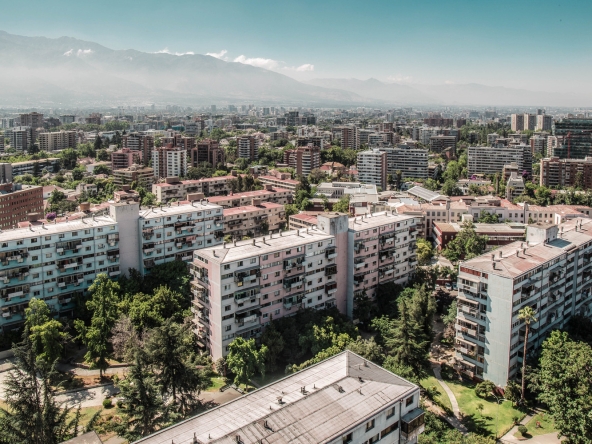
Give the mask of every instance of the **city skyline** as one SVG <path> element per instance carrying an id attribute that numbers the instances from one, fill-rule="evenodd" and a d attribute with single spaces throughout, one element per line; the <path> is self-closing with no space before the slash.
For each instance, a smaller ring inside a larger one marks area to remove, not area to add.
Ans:
<path id="1" fill-rule="evenodd" d="M 210 3 L 194 2 L 178 2 L 174 9 L 152 1 L 122 4 L 110 1 L 86 5 L 83 13 L 69 1 L 59 1 L 49 11 L 44 3 L 33 0 L 26 12 L 18 5 L 3 1 L 0 5 L 11 19 L 3 24 L 2 29 L 13 34 L 54 38 L 65 36 L 95 42 L 113 49 L 135 49 L 149 53 L 204 54 L 226 61 L 247 64 L 278 72 L 303 82 L 318 78 L 339 78 L 376 79 L 410 86 L 477 83 L 489 86 L 571 93 L 591 94 L 592 90 L 585 73 L 592 59 L 592 51 L 584 44 L 591 32 L 586 26 L 585 18 L 592 10 L 592 5 L 582 1 L 556 3 L 548 2 L 497 3 L 496 7 L 460 1 L 441 3 L 426 1 L 416 4 L 378 1 L 363 5 L 329 1 L 320 3 L 305 2 L 296 8 L 264 1 L 255 7 L 235 1 Z M 88 48 L 72 48 L 72 55 L 83 56 Z M 466 57 L 451 56 L 461 48 Z M 245 31 L 254 26 L 257 32 Z"/>

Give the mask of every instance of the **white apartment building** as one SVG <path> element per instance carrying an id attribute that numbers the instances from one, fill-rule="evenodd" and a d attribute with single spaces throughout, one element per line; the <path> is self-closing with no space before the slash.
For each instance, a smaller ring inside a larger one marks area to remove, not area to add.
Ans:
<path id="1" fill-rule="evenodd" d="M 369 298 L 373 298 L 378 284 L 393 281 L 399 283 L 405 283 L 415 270 L 415 218 L 411 216 L 399 216 L 384 212 L 349 220 L 347 215 L 335 213 L 318 214 L 316 227 L 290 231 L 205 249 L 195 252 L 191 268 L 194 278 L 192 282 L 194 319 L 200 344 L 216 359 L 226 355 L 228 345 L 237 335 L 247 339 L 260 336 L 264 327 L 273 319 L 290 315 L 300 308 L 324 308 L 334 306 L 341 312 L 353 317 L 355 292 L 365 292 Z"/>
<path id="2" fill-rule="evenodd" d="M 139 203 L 125 203 L 111 204 L 105 214 L 101 215 L 67 218 L 63 221 L 54 223 L 32 221 L 28 227 L 0 231 L 0 309 L 2 313 L 0 328 L 4 331 L 21 325 L 24 320 L 24 310 L 32 297 L 45 300 L 55 312 L 66 316 L 73 309 L 76 298 L 82 297 L 97 275 L 105 272 L 113 279 L 132 268 L 146 274 L 155 265 L 175 260 L 191 261 L 194 250 L 221 243 L 223 235 L 222 207 L 204 202 L 199 204 L 178 205 L 140 211 Z"/>
<path id="3" fill-rule="evenodd" d="M 504 387 L 509 379 L 520 377 L 525 326 L 524 322 L 518 319 L 519 310 L 530 305 L 536 312 L 537 322 L 531 324 L 527 353 L 531 353 L 538 349 L 551 330 L 564 328 L 570 317 L 576 314 L 591 316 L 592 258 L 592 219 L 577 218 L 560 225 L 545 223 L 532 224 L 527 227 L 526 242 L 516 242 L 500 247 L 495 251 L 461 263 L 459 268 L 458 285 L 459 289 L 456 328 L 456 369 L 475 379 L 490 380 L 500 387 Z"/>
<path id="4" fill-rule="evenodd" d="M 387 155 L 387 174 L 395 174 L 400 169 L 403 178 L 415 178 L 428 179 L 428 165 L 429 153 L 427 149 L 422 149 L 407 145 L 399 145 L 393 148 L 381 148 Z"/>
<path id="5" fill-rule="evenodd" d="M 169 147 L 164 148 L 160 148 L 152 150 L 152 167 L 154 171 L 154 176 L 163 178 L 170 177 L 184 177 L 187 172 L 187 151 L 184 149 L 179 147 L 175 148 Z"/>
<path id="6" fill-rule="evenodd" d="M 28 150 L 30 146 L 34 143 L 33 135 L 33 131 L 31 127 L 23 126 L 10 128 L 5 130 L 4 136 L 9 139 L 11 148 L 15 149 L 15 150 L 20 152 Z"/>
<path id="7" fill-rule="evenodd" d="M 242 136 L 237 138 L 237 149 L 238 157 L 247 159 L 252 160 L 256 160 L 258 153 L 258 147 L 256 138 L 252 136 Z"/>
<path id="8" fill-rule="evenodd" d="M 494 148 L 485 146 L 468 147 L 468 172 L 469 176 L 476 174 L 486 174 L 491 175 L 502 172 L 505 165 L 516 163 L 520 172 L 524 170 L 530 173 L 532 172 L 532 158 L 531 147 L 528 145 L 517 145 L 515 146 Z"/>
<path id="9" fill-rule="evenodd" d="M 373 184 L 384 189 L 386 188 L 387 160 L 387 155 L 384 151 L 377 149 L 371 149 L 365 151 L 359 152 L 357 157 L 358 179 L 361 182 L 367 184 Z"/>
<path id="10" fill-rule="evenodd" d="M 536 130 L 539 131 L 551 131 L 553 123 L 553 117 L 549 115 L 542 114 L 536 116 Z"/>
<path id="11" fill-rule="evenodd" d="M 61 150 L 69 148 L 75 148 L 77 144 L 77 131 L 60 131 L 58 132 L 48 132 L 40 133 L 38 137 L 40 150 L 45 151 L 50 151 Z"/>
<path id="12" fill-rule="evenodd" d="M 270 443 L 283 444 L 294 443 L 363 444 L 379 442 L 386 444 L 404 443 L 414 444 L 425 428 L 425 414 L 419 405 L 420 387 L 349 351 L 345 351 L 250 393 L 139 440 L 138 444 L 203 443 Z"/>

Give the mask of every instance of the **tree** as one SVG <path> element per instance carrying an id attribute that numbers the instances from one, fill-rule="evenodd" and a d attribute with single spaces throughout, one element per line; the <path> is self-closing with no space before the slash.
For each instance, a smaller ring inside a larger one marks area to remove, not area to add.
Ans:
<path id="1" fill-rule="evenodd" d="M 526 378 L 526 360 L 527 348 L 529 332 L 530 324 L 537 322 L 535 310 L 531 306 L 527 306 L 519 310 L 518 318 L 525 323 L 525 334 L 523 350 L 522 363 L 522 371 L 521 394 L 521 403 L 523 403 L 525 398 Z"/>
<path id="2" fill-rule="evenodd" d="M 539 362 L 540 368 L 535 380 L 538 391 L 538 399 L 547 405 L 553 417 L 555 425 L 560 434 L 567 438 L 566 442 L 572 444 L 590 444 L 592 435 L 592 417 L 589 413 L 592 409 L 592 348 L 588 344 L 571 340 L 566 332 L 553 331 L 549 337 L 543 342 L 541 357 Z"/>
<path id="3" fill-rule="evenodd" d="M 78 167 L 72 170 L 72 179 L 76 181 L 82 180 L 86 171 L 86 170 L 83 166 L 82 168 Z"/>
<path id="4" fill-rule="evenodd" d="M 99 161 L 108 161 L 110 158 L 110 156 L 106 149 L 102 149 L 98 151 L 96 151 L 96 159 Z"/>
<path id="5" fill-rule="evenodd" d="M 487 223 L 491 224 L 500 223 L 500 215 L 499 215 L 495 213 L 490 213 L 484 210 L 483 209 L 480 213 L 478 220 L 479 223 Z"/>
<path id="6" fill-rule="evenodd" d="M 117 305 L 119 301 L 118 293 L 119 289 L 118 283 L 110 280 L 106 274 L 102 273 L 97 276 L 94 282 L 89 288 L 90 298 L 86 304 L 88 310 L 92 315 L 90 326 L 86 326 L 82 320 L 75 320 L 74 324 L 81 340 L 87 346 L 88 350 L 85 356 L 85 361 L 90 364 L 91 368 L 99 368 L 101 379 L 103 372 L 109 365 L 107 360 L 109 343 L 111 336 L 113 327 L 118 317 Z"/>
<path id="7" fill-rule="evenodd" d="M 25 310 L 25 331 L 28 332 L 32 347 L 38 361 L 38 365 L 42 365 L 46 368 L 50 368 L 57 360 L 61 355 L 63 351 L 63 343 L 66 339 L 68 335 L 62 331 L 63 329 L 62 324 L 51 317 L 50 309 L 44 301 L 33 298 Z"/>
<path id="8" fill-rule="evenodd" d="M 477 235 L 474 226 L 472 222 L 465 222 L 461 230 L 452 241 L 448 243 L 446 248 L 442 252 L 441 254 L 453 262 L 457 262 L 461 259 L 467 260 L 480 255 L 485 251 L 489 237 Z"/>
<path id="9" fill-rule="evenodd" d="M 445 171 L 443 175 L 445 181 L 450 181 L 456 183 L 460 179 L 462 171 L 462 166 L 456 161 L 450 161 L 447 165 Z"/>
<path id="10" fill-rule="evenodd" d="M 196 180 L 204 178 L 209 178 L 213 176 L 214 169 L 211 163 L 205 162 L 200 162 L 197 167 L 192 167 L 188 168 L 186 175 L 187 179 Z"/>
<path id="11" fill-rule="evenodd" d="M 380 365 L 383 362 L 384 358 L 383 348 L 375 341 L 374 336 L 369 339 L 363 339 L 359 336 L 358 339 L 352 342 L 347 345 L 346 349 L 351 351 L 367 359 Z"/>
<path id="12" fill-rule="evenodd" d="M 427 240 L 422 238 L 418 238 L 416 243 L 417 251 L 418 264 L 421 266 L 428 265 L 434 253 L 433 251 L 432 244 Z"/>
<path id="13" fill-rule="evenodd" d="M 70 407 L 58 404 L 50 382 L 54 378 L 55 370 L 53 363 L 49 366 L 41 365 L 36 355 L 26 327 L 22 343 L 13 346 L 15 361 L 15 368 L 6 375 L 4 397 L 8 408 L 0 408 L 0 442 L 8 444 L 57 444 L 77 436 L 80 415 L 80 408 L 75 411 Z"/>
<path id="14" fill-rule="evenodd" d="M 241 337 L 236 337 L 229 345 L 229 352 L 226 358 L 227 365 L 229 369 L 235 376 L 234 383 L 238 385 L 242 384 L 247 385 L 257 370 L 263 375 L 265 374 L 265 360 L 267 353 L 267 348 L 264 344 L 259 351 L 257 350 L 254 339 L 245 340 Z"/>
<path id="15" fill-rule="evenodd" d="M 286 204 L 284 208 L 285 210 L 285 217 L 287 221 L 289 221 L 289 217 L 292 215 L 300 213 L 299 212 L 299 210 L 297 206 L 293 204 Z"/>
<path id="16" fill-rule="evenodd" d="M 134 326 L 129 316 L 124 315 L 117 320 L 112 330 L 112 338 L 111 342 L 113 347 L 114 356 L 118 359 L 124 362 L 132 362 L 136 350 L 143 347 L 144 343 L 143 339 Z"/>
<path id="17" fill-rule="evenodd" d="M 64 149 L 60 154 L 62 167 L 69 170 L 73 169 L 77 166 L 78 155 L 77 151 L 72 148 Z"/>
<path id="18" fill-rule="evenodd" d="M 117 429 L 119 434 L 130 441 L 134 441 L 155 431 L 157 427 L 166 420 L 163 414 L 163 402 L 159 394 L 160 388 L 156 382 L 154 373 L 147 364 L 147 356 L 139 349 L 136 354 L 135 362 L 130 368 L 126 378 L 121 380 L 117 384 L 120 390 L 123 401 L 121 408 L 123 415 L 123 422 Z"/>
<path id="19" fill-rule="evenodd" d="M 336 212 L 339 212 L 349 214 L 349 206 L 350 196 L 351 195 L 347 194 L 340 198 L 338 202 L 334 203 L 333 206 L 332 210 Z"/>
<path id="20" fill-rule="evenodd" d="M 463 194 L 462 193 L 461 189 L 457 186 L 456 181 L 451 180 L 447 180 L 442 187 L 441 192 L 446 195 L 449 196 L 460 196 Z"/>
<path id="21" fill-rule="evenodd" d="M 101 138 L 98 134 L 95 138 L 94 144 L 94 148 L 95 152 L 96 152 L 100 151 L 103 147 L 103 143 Z"/>
<path id="22" fill-rule="evenodd" d="M 478 397 L 482 398 L 486 398 L 493 392 L 495 388 L 495 384 L 491 381 L 487 380 L 484 380 L 475 386 L 475 393 Z"/>
<path id="23" fill-rule="evenodd" d="M 266 367 L 270 372 L 274 372 L 277 368 L 277 361 L 285 346 L 284 340 L 280 332 L 276 328 L 275 323 L 271 322 L 269 326 L 265 330 L 261 338 L 261 343 L 267 347 L 268 352 L 266 356 Z"/>
<path id="24" fill-rule="evenodd" d="M 110 173 L 110 169 L 108 166 L 104 165 L 97 165 L 97 166 L 93 168 L 93 175 L 97 175 L 102 174 L 108 175 Z"/>
<path id="25" fill-rule="evenodd" d="M 517 405 L 520 400 L 521 396 L 521 388 L 519 384 L 512 380 L 509 380 L 504 390 L 504 397 L 513 403 L 513 405 Z"/>

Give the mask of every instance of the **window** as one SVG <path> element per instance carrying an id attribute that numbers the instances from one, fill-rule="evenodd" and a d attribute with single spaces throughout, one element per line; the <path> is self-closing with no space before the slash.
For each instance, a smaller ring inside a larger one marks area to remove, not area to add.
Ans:
<path id="1" fill-rule="evenodd" d="M 280 257 L 280 253 L 279 252 L 275 252 L 277 253 L 274 253 L 274 258 L 276 258 Z"/>
<path id="2" fill-rule="evenodd" d="M 45 257 L 47 258 L 51 258 L 52 257 L 52 253 L 46 253 Z"/>
<path id="3" fill-rule="evenodd" d="M 392 432 L 398 429 L 399 423 L 400 422 L 396 421 L 381 432 L 381 438 L 383 438 Z"/>
<path id="4" fill-rule="evenodd" d="M 227 305 L 226 307 L 225 305 L 225 311 L 230 311 L 231 309 L 231 305 Z"/>
<path id="5" fill-rule="evenodd" d="M 376 443 L 380 438 L 379 434 L 378 434 L 374 436 L 369 439 L 368 442 L 370 444 Z"/>
<path id="6" fill-rule="evenodd" d="M 263 261 L 267 261 L 268 259 L 268 255 L 266 254 L 267 255 L 263 255 L 262 259 Z"/>
<path id="7" fill-rule="evenodd" d="M 266 274 L 262 276 L 262 280 L 267 280 L 268 278 L 268 274 Z"/>
<path id="8" fill-rule="evenodd" d="M 395 413 L 395 407 L 392 407 L 388 409 L 386 415 L 387 419 L 392 417 Z"/>
<path id="9" fill-rule="evenodd" d="M 22 240 L 18 240 L 16 243 L 17 246 L 23 245 L 24 243 L 24 241 Z"/>
<path id="10" fill-rule="evenodd" d="M 225 264 L 224 266 L 224 270 L 228 270 L 230 269 L 230 265 L 229 264 Z"/>
<path id="11" fill-rule="evenodd" d="M 243 261 L 239 261 L 237 264 L 238 268 L 239 267 L 243 266 Z"/>
<path id="12" fill-rule="evenodd" d="M 374 428 L 375 426 L 375 419 L 372 419 L 366 423 L 366 431 L 368 431 Z"/>
<path id="13" fill-rule="evenodd" d="M 348 433 L 348 434 L 343 436 L 342 441 L 344 444 L 352 442 L 353 438 L 353 434 L 352 432 Z"/>
<path id="14" fill-rule="evenodd" d="M 53 275 L 53 271 L 47 271 L 47 276 L 49 276 Z"/>
<path id="15" fill-rule="evenodd" d="M 251 260 L 250 258 L 250 264 L 254 264 L 258 261 L 257 260 L 256 258 L 252 258 Z"/>
<path id="16" fill-rule="evenodd" d="M 275 315 L 279 315 L 280 313 L 280 309 L 276 309 L 274 313 Z"/>
<path id="17" fill-rule="evenodd" d="M 411 396 L 406 399 L 406 407 L 411 406 L 409 405 L 413 404 L 414 398 L 414 396 Z"/>
<path id="18" fill-rule="evenodd" d="M 232 325 L 229 325 L 225 326 L 225 331 L 231 331 L 232 327 Z"/>

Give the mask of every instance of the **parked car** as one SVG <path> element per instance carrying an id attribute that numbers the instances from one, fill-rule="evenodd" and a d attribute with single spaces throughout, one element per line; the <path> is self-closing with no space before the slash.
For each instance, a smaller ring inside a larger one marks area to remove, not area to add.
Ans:
<path id="1" fill-rule="evenodd" d="M 445 287 L 447 290 L 451 290 L 452 288 L 452 287 L 451 283 L 447 282 L 445 283 Z"/>
<path id="2" fill-rule="evenodd" d="M 453 282 L 452 285 L 453 290 L 458 290 L 458 287 L 456 282 Z"/>

